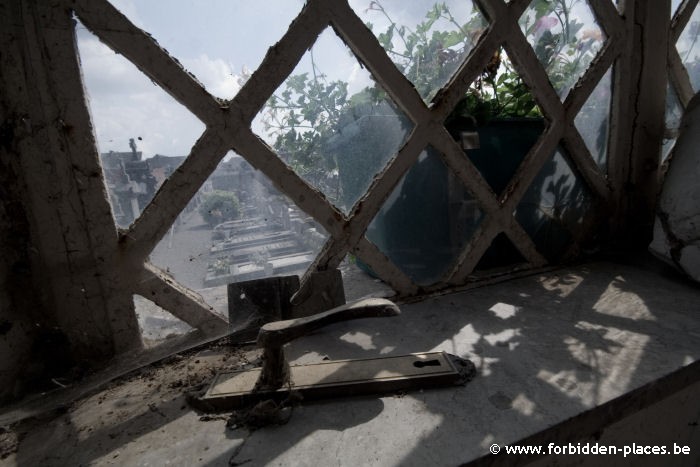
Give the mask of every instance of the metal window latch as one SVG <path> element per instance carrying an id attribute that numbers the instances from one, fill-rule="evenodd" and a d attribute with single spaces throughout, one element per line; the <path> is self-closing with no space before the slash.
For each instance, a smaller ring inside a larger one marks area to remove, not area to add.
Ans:
<path id="1" fill-rule="evenodd" d="M 261 327 L 256 344 L 263 348 L 262 368 L 218 373 L 202 397 L 197 398 L 197 408 L 207 411 L 235 410 L 267 399 L 284 400 L 292 391 L 306 400 L 311 399 L 406 390 L 433 386 L 463 384 L 475 375 L 475 366 L 469 361 L 441 352 L 434 352 L 349 360 L 330 360 L 312 364 L 290 366 L 285 358 L 283 345 L 312 331 L 334 323 L 361 318 L 398 316 L 400 312 L 398 306 L 389 300 L 373 298 L 361 300 L 306 317 L 268 323 Z"/>
<path id="2" fill-rule="evenodd" d="M 284 355 L 283 345 L 314 330 L 330 324 L 353 319 L 376 317 L 385 317 L 396 316 L 400 314 L 400 310 L 393 302 L 383 299 L 368 299 L 350 304 L 343 305 L 321 313 L 306 317 L 268 323 L 262 326 L 258 334 L 257 343 L 263 350 L 263 361 L 262 370 L 255 387 L 255 391 L 276 390 L 289 381 L 289 365 Z"/>

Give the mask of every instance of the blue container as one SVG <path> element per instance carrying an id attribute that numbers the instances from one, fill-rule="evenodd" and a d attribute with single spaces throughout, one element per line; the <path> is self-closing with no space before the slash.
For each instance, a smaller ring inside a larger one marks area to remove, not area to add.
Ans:
<path id="1" fill-rule="evenodd" d="M 418 284 L 427 285 L 438 281 L 453 263 L 483 218 L 476 202 L 457 178 L 448 170 L 437 150 L 429 147 L 399 183 L 368 228 L 366 236 L 401 269 Z M 477 132 L 479 141 L 478 148 L 464 151 L 497 195 L 505 188 L 520 164 L 544 130 L 545 125 L 543 119 L 518 119 L 494 120 L 483 126 L 477 128 L 469 118 L 450 122 L 448 129 L 455 140 L 462 141 L 462 136 Z M 522 257 L 503 235 L 499 237 L 479 263 L 479 268 L 489 268 L 522 261 Z M 366 265 L 358 261 L 359 266 L 371 273 Z"/>

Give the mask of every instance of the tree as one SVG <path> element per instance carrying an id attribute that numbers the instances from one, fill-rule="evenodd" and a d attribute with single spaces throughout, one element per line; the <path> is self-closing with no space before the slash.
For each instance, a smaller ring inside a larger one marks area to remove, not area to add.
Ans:
<path id="1" fill-rule="evenodd" d="M 217 190 L 205 194 L 198 210 L 203 219 L 212 227 L 218 224 L 228 221 L 237 219 L 240 215 L 241 211 L 239 201 L 235 194 L 230 192 Z"/>

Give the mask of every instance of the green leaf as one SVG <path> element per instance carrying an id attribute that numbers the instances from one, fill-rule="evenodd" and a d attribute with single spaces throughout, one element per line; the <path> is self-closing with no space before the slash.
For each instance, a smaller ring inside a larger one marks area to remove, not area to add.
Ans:
<path id="1" fill-rule="evenodd" d="M 434 22 L 439 18 L 441 14 L 441 9 L 440 7 L 437 3 L 433 5 L 432 9 L 427 12 L 426 15 L 426 19 L 427 19 L 431 22 L 430 25 Z"/>
<path id="2" fill-rule="evenodd" d="M 386 32 L 378 35 L 378 40 L 382 46 L 385 50 L 389 51 L 393 49 L 392 40 L 393 38 L 394 26 L 390 25 Z"/>
<path id="3" fill-rule="evenodd" d="M 451 31 L 444 37 L 443 42 L 443 46 L 446 48 L 450 48 L 455 46 L 465 41 L 466 37 L 457 31 Z"/>

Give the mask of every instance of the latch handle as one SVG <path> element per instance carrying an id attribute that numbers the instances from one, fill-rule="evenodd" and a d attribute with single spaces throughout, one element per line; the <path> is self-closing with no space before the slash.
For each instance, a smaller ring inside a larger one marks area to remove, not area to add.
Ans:
<path id="1" fill-rule="evenodd" d="M 255 391 L 274 391 L 289 382 L 289 367 L 284 354 L 283 345 L 312 331 L 327 325 L 347 320 L 361 318 L 397 316 L 400 312 L 398 306 L 389 300 L 378 298 L 358 300 L 311 316 L 268 323 L 262 326 L 258 334 L 257 344 L 263 348 L 263 363 L 260 375 L 255 387 Z"/>
<path id="2" fill-rule="evenodd" d="M 262 326 L 258 334 L 257 343 L 260 347 L 279 347 L 312 331 L 333 323 L 354 319 L 374 317 L 385 317 L 396 316 L 400 314 L 400 310 L 396 304 L 386 299 L 378 298 L 369 298 L 340 306 L 311 316 L 273 322 L 268 323 Z"/>

